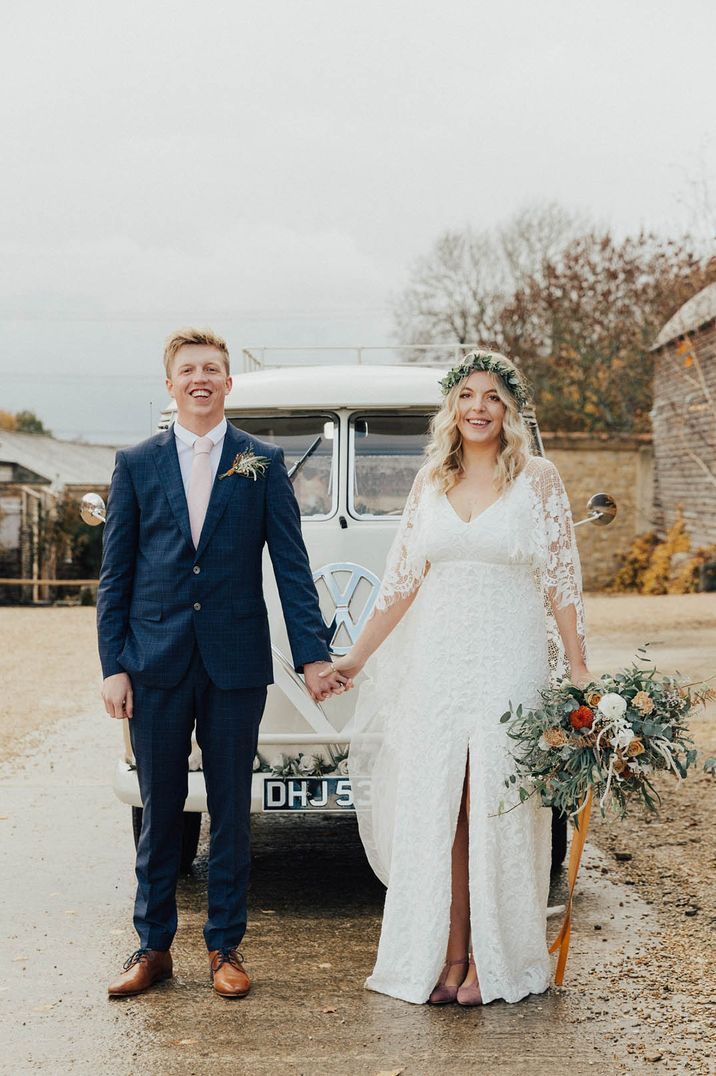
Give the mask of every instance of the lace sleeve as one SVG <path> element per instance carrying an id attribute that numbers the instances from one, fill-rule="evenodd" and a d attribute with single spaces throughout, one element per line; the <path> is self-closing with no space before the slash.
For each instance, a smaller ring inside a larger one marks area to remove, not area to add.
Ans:
<path id="1" fill-rule="evenodd" d="M 428 568 L 422 538 L 421 519 L 422 515 L 421 508 L 426 485 L 424 469 L 421 469 L 416 476 L 406 502 L 398 529 L 389 551 L 381 586 L 374 608 L 378 611 L 385 610 L 397 600 L 409 596 L 420 586 Z"/>
<path id="2" fill-rule="evenodd" d="M 570 504 L 560 476 L 555 466 L 548 460 L 537 457 L 530 461 L 528 475 L 536 495 L 534 499 L 540 519 L 534 521 L 541 540 L 540 572 L 545 599 L 550 612 L 571 606 L 575 609 L 577 633 L 582 654 L 586 662 L 586 643 L 581 568 Z"/>

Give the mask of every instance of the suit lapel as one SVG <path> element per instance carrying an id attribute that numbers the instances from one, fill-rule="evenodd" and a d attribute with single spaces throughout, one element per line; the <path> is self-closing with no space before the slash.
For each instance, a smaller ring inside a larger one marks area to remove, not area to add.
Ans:
<path id="1" fill-rule="evenodd" d="M 231 476 L 222 480 L 218 477 L 225 473 L 231 466 L 236 455 L 248 448 L 249 441 L 237 431 L 232 424 L 228 423 L 220 461 L 213 487 L 197 550 L 197 557 L 202 553 L 220 519 L 223 514 L 232 495 L 236 492 L 237 486 L 246 484 L 247 479 L 236 476 Z"/>
<path id="2" fill-rule="evenodd" d="M 187 504 L 173 430 L 171 428 L 160 436 L 154 444 L 155 460 L 161 481 L 168 499 L 170 506 L 182 533 L 189 545 L 193 548 Z"/>

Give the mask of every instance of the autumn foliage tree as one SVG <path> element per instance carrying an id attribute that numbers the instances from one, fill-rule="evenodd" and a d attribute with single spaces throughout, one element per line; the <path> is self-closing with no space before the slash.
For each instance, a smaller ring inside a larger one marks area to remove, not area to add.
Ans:
<path id="1" fill-rule="evenodd" d="M 610 234 L 591 231 L 569 243 L 556 260 L 545 260 L 537 273 L 518 289 L 500 313 L 499 339 L 508 352 L 519 357 L 521 365 L 532 384 L 542 426 L 549 429 L 636 432 L 648 430 L 652 395 L 652 366 L 648 352 L 662 326 L 686 300 L 716 276 L 716 262 L 707 263 L 683 243 L 665 241 L 644 233 L 618 241 Z"/>
<path id="2" fill-rule="evenodd" d="M 531 231 L 529 214 L 514 219 L 511 226 L 493 236 L 447 233 L 415 267 L 407 288 L 396 303 L 396 329 L 403 342 L 474 344 L 501 349 L 517 360 L 531 384 L 541 425 L 544 429 L 637 432 L 648 429 L 652 374 L 648 351 L 663 324 L 692 295 L 716 277 L 716 260 L 707 261 L 685 240 L 672 242 L 644 233 L 618 240 L 611 233 L 582 226 L 553 208 L 536 210 Z M 505 259 L 505 235 L 509 236 L 510 259 Z"/>
<path id="3" fill-rule="evenodd" d="M 38 434 L 48 434 L 51 432 L 45 428 L 44 425 L 34 412 L 27 410 L 22 410 L 16 413 L 0 410 L 0 429 L 25 433 Z"/>

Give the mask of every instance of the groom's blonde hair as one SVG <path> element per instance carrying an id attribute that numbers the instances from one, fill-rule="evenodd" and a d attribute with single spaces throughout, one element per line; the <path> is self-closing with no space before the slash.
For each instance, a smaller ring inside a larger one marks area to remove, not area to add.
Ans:
<path id="1" fill-rule="evenodd" d="M 208 328 L 202 329 L 187 327 L 176 331 L 167 338 L 164 349 L 164 364 L 167 378 L 171 380 L 171 369 L 172 363 L 179 349 L 186 344 L 211 346 L 221 352 L 228 378 L 230 371 L 230 358 L 228 348 L 224 339 Z"/>

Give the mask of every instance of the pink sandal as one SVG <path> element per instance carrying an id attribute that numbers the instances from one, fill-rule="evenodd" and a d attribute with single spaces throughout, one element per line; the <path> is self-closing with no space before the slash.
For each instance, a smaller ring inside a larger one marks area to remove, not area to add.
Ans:
<path id="1" fill-rule="evenodd" d="M 459 987 L 446 985 L 445 981 L 450 967 L 458 965 L 468 965 L 468 958 L 462 958 L 451 961 L 446 961 L 437 983 L 430 995 L 428 1000 L 428 1004 L 435 1005 L 442 1005 L 454 1002 L 457 996 Z"/>
<path id="2" fill-rule="evenodd" d="M 456 992 L 456 999 L 459 1004 L 466 1007 L 473 1006 L 478 1006 L 483 1004 L 479 983 L 477 980 L 467 986 L 461 985 Z M 470 954 L 468 962 L 469 966 L 475 967 L 474 954 Z"/>

